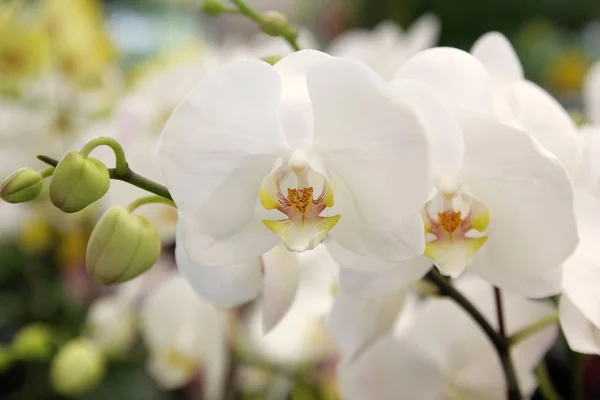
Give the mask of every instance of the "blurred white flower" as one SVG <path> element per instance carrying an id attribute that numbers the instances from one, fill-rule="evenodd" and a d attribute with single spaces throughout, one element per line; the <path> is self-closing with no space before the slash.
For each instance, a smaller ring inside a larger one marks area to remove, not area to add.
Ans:
<path id="1" fill-rule="evenodd" d="M 424 14 L 406 31 L 392 21 L 382 21 L 371 31 L 356 29 L 343 34 L 334 40 L 330 45 L 327 52 L 334 56 L 349 57 L 363 62 L 372 68 L 386 80 L 391 80 L 398 69 L 412 56 L 423 50 L 434 46 L 438 41 L 440 30 L 440 19 L 433 14 Z"/>
<path id="2" fill-rule="evenodd" d="M 91 340 L 103 351 L 112 356 L 119 357 L 126 353 L 129 348 L 133 345 L 137 332 L 137 323 L 134 309 L 124 299 L 117 295 L 109 295 L 100 298 L 93 302 L 88 311 L 86 321 L 85 334 Z"/>
<path id="3" fill-rule="evenodd" d="M 305 364 L 322 362 L 336 355 L 336 348 L 329 333 L 328 322 L 337 286 L 338 264 L 328 255 L 325 246 L 321 245 L 313 250 L 298 255 L 299 271 L 297 290 L 287 313 L 271 331 L 265 334 L 263 327 L 264 316 L 267 307 L 278 306 L 277 299 L 268 298 L 271 293 L 266 282 L 262 302 L 257 302 L 245 320 L 244 338 L 246 351 L 256 354 L 262 358 L 274 363 L 293 367 Z"/>
<path id="4" fill-rule="evenodd" d="M 462 399 L 500 400 L 505 398 L 505 380 L 499 359 L 492 344 L 477 324 L 450 299 L 429 299 L 422 305 L 417 305 L 410 322 L 376 344 L 356 361 L 343 363 L 338 370 L 342 393 L 346 400 L 373 398 L 382 400 L 397 399 L 399 393 L 406 399 L 434 400 L 451 398 Z M 511 351 L 511 356 L 523 396 L 529 398 L 537 386 L 533 370 L 558 337 L 558 328 L 551 326 L 514 346 Z M 516 295 L 504 293 L 505 324 L 509 335 L 552 313 L 554 308 L 548 303 L 530 301 Z M 496 321 L 492 286 L 477 279 L 467 278 L 456 283 L 458 288 L 482 313 L 490 321 Z"/>
<path id="5" fill-rule="evenodd" d="M 200 372 L 203 378 L 204 398 L 211 400 L 218 400 L 222 398 L 228 363 L 227 337 L 224 316 L 211 305 L 199 299 L 184 278 L 174 273 L 144 300 L 140 313 L 143 336 L 150 352 L 147 368 L 150 375 L 162 388 L 171 389 L 183 386 L 191 381 Z"/>
<path id="6" fill-rule="evenodd" d="M 85 336 L 96 344 L 99 348 L 110 356 L 119 357 L 124 356 L 134 343 L 137 338 L 138 328 L 138 314 L 139 305 L 144 301 L 145 297 L 166 279 L 173 274 L 174 265 L 170 262 L 163 258 L 151 269 L 139 277 L 128 282 L 117 286 L 112 292 L 95 300 L 88 309 L 85 326 Z"/>

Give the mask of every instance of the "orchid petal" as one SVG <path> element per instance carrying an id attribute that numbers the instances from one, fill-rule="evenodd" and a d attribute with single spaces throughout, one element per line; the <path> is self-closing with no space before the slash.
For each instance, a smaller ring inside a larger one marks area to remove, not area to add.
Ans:
<path id="1" fill-rule="evenodd" d="M 202 80 L 185 98 L 175 110 L 165 126 L 159 145 L 161 168 L 166 182 L 180 210 L 189 218 L 193 218 L 196 224 L 207 236 L 226 237 L 242 230 L 253 221 L 260 183 L 272 168 L 277 157 L 285 152 L 285 142 L 277 117 L 281 93 L 281 84 L 279 76 L 273 68 L 262 61 L 242 60 L 229 65 Z"/>
<path id="2" fill-rule="evenodd" d="M 372 71 L 358 63 L 348 60 L 334 59 L 313 67 L 308 76 L 308 84 L 315 113 L 315 138 L 312 149 L 321 156 L 335 195 L 335 203 L 330 212 L 339 211 L 342 216 L 336 229 L 331 232 L 332 236 L 349 230 L 340 226 L 353 219 L 365 228 L 375 232 L 384 232 L 397 229 L 403 224 L 403 219 L 420 208 L 428 194 L 431 184 L 429 151 L 424 129 L 413 112 L 408 108 L 392 99 L 390 91 L 383 81 Z M 345 240 L 344 246 L 351 248 L 352 244 Z M 344 196 L 346 189 L 351 197 Z"/>
<path id="3" fill-rule="evenodd" d="M 583 91 L 585 110 L 587 117 L 593 125 L 600 125 L 600 62 L 594 64 L 588 71 L 583 87 Z"/>
<path id="4" fill-rule="evenodd" d="M 389 338 L 385 338 L 376 344 L 359 359 L 351 363 L 342 363 L 338 370 L 338 374 L 343 398 L 349 400 L 362 400 L 367 399 L 390 400 L 398 399 L 399 394 L 408 399 L 437 400 L 445 398 L 441 390 L 445 382 L 445 375 L 421 351 Z"/>
<path id="5" fill-rule="evenodd" d="M 279 116 L 287 142 L 292 148 L 297 149 L 307 148 L 312 141 L 314 121 L 313 112 L 306 81 L 308 71 L 314 66 L 320 63 L 331 59 L 330 55 L 314 50 L 303 50 L 291 54 L 281 59 L 274 67 L 280 76 L 282 83 L 282 99 Z"/>
<path id="6" fill-rule="evenodd" d="M 562 329 L 570 348 L 574 351 L 586 354 L 600 354 L 600 329 L 589 320 L 585 316 L 571 300 L 567 294 L 562 294 L 560 301 L 560 320 Z"/>
<path id="7" fill-rule="evenodd" d="M 429 13 L 425 13 L 418 18 L 409 28 L 406 33 L 409 44 L 409 54 L 415 54 L 421 51 L 434 46 L 438 41 L 441 28 L 441 21 L 436 15 Z"/>
<path id="8" fill-rule="evenodd" d="M 399 291 L 391 294 L 366 299 L 347 295 L 341 291 L 336 298 L 331 315 L 330 326 L 331 332 L 343 355 L 350 361 L 355 360 L 367 349 L 392 330 L 395 324 L 396 318 L 402 307 L 405 294 Z"/>
<path id="9" fill-rule="evenodd" d="M 205 266 L 196 264 L 189 258 L 181 237 L 184 230 L 182 221 L 178 226 L 179 239 L 176 246 L 175 254 L 179 270 L 201 298 L 218 306 L 227 308 L 237 306 L 257 297 L 262 283 L 262 276 L 259 256 L 254 258 L 234 264 L 215 267 Z"/>
<path id="10" fill-rule="evenodd" d="M 475 43 L 471 49 L 471 54 L 480 61 L 481 61 L 488 71 L 496 78 L 508 82 L 524 79 L 524 73 L 519 58 L 511 44 L 505 36 L 498 32 L 489 32 L 480 37 Z"/>
<path id="11" fill-rule="evenodd" d="M 582 190 L 575 190 L 575 210 L 581 242 L 574 254 L 564 263 L 563 291 L 569 296 L 569 300 L 596 326 L 600 326 L 600 282 L 600 258 L 598 254 L 598 242 L 600 238 L 600 227 L 597 223 L 600 219 L 600 199 Z"/>
<path id="12" fill-rule="evenodd" d="M 471 266 L 472 271 L 493 269 L 506 278 L 505 282 L 532 278 L 537 275 L 542 276 L 560 265 L 573 253 L 579 241 L 573 211 L 573 192 L 565 170 L 556 160 L 547 154 L 531 136 L 516 128 L 483 118 L 465 114 L 460 119 L 466 146 L 464 168 L 465 180 L 468 184 L 468 192 L 482 202 L 489 210 L 489 222 L 486 245 L 475 257 Z"/>
<path id="13" fill-rule="evenodd" d="M 581 156 L 580 152 L 581 142 L 577 127 L 567 112 L 560 103 L 544 90 L 532 82 L 522 81 L 514 84 L 512 92 L 515 104 L 516 119 L 520 125 L 531 134 L 551 153 L 562 162 L 572 178 L 576 178 Z"/>
<path id="14" fill-rule="evenodd" d="M 450 48 L 434 48 L 422 52 L 409 59 L 396 74 L 394 80 L 405 79 L 412 79 L 429 85 L 436 90 L 439 96 L 445 101 L 447 106 L 460 110 L 474 111 L 486 115 L 493 115 L 494 111 L 493 100 L 493 83 L 492 78 L 485 68 L 482 63 L 469 54 L 461 50 Z"/>
<path id="15" fill-rule="evenodd" d="M 250 259 L 256 259 L 261 255 L 273 248 L 280 240 L 278 236 L 264 226 L 260 218 L 256 217 L 240 231 L 233 235 L 223 238 L 215 238 L 205 235 L 203 229 L 196 224 L 194 220 L 189 219 L 180 212 L 178 224 L 179 237 L 178 246 L 184 246 L 188 259 L 193 263 L 209 267 L 231 265 L 245 262 Z"/>
<path id="16" fill-rule="evenodd" d="M 391 84 L 396 98 L 408 105 L 415 111 L 424 127 L 431 145 L 431 155 L 435 176 L 441 178 L 448 176 L 452 176 L 457 173 L 461 166 L 464 153 L 464 143 L 459 124 L 451 109 L 444 104 L 438 96 L 434 89 L 421 82 L 403 79 L 397 79 Z"/>
<path id="17" fill-rule="evenodd" d="M 263 298 L 262 297 L 263 311 L 263 330 L 265 334 L 275 327 L 292 305 L 298 284 L 298 261 L 295 253 L 289 251 L 282 242 L 262 256 L 264 271 Z"/>

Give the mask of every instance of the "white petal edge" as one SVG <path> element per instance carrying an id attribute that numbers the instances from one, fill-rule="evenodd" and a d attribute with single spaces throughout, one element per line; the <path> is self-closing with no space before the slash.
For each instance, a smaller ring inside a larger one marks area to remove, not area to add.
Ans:
<path id="1" fill-rule="evenodd" d="M 514 49 L 508 39 L 502 34 L 498 32 L 488 32 L 480 37 L 475 43 L 471 49 L 471 54 L 480 61 L 495 78 L 508 82 L 524 79 L 524 73 L 519 59 Z"/>
<path id="2" fill-rule="evenodd" d="M 264 276 L 262 301 L 263 317 L 262 324 L 264 335 L 276 326 L 292 305 L 298 284 L 299 265 L 296 253 L 291 252 L 281 243 L 262 256 L 262 262 L 264 270 Z"/>

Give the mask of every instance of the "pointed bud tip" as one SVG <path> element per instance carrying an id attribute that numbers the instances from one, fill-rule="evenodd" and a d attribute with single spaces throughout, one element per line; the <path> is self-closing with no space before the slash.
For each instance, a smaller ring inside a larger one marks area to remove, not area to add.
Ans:
<path id="1" fill-rule="evenodd" d="M 41 193 L 43 186 L 43 178 L 40 173 L 29 168 L 20 168 L 3 181 L 0 187 L 0 198 L 9 203 L 20 203 L 35 200 Z"/>

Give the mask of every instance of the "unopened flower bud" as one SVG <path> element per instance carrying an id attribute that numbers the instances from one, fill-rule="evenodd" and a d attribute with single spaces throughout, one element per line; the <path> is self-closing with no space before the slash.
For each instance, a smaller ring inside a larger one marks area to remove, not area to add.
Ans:
<path id="1" fill-rule="evenodd" d="M 221 0 L 205 0 L 202 5 L 202 11 L 207 14 L 215 16 L 220 14 L 224 12 L 225 8 Z"/>
<path id="2" fill-rule="evenodd" d="M 5 201 L 9 203 L 20 203 L 34 200 L 38 197 L 42 190 L 43 186 L 43 176 L 38 172 L 28 168 L 21 168 L 6 178 L 0 187 L 0 197 Z"/>
<path id="3" fill-rule="evenodd" d="M 260 25 L 261 30 L 265 33 L 271 36 L 285 36 L 285 35 L 289 28 L 289 22 L 286 16 L 276 11 L 267 11 L 262 14 L 262 22 Z"/>
<path id="4" fill-rule="evenodd" d="M 161 249 L 161 241 L 157 229 L 147 217 L 140 215 L 133 215 L 123 207 L 115 206 L 103 215 L 94 229 L 89 240 L 86 255 L 86 263 L 88 272 L 100 283 L 106 285 L 121 283 L 137 277 L 155 264 L 159 260 Z"/>
<path id="5" fill-rule="evenodd" d="M 110 183 L 110 177 L 107 167 L 101 162 L 94 158 L 86 158 L 76 151 L 73 151 L 69 153 L 60 161 L 55 170 L 50 185 L 50 197 L 53 204 L 64 212 L 71 213 L 79 211 L 99 200 L 108 191 Z"/>
<path id="6" fill-rule="evenodd" d="M 102 380 L 105 374 L 105 360 L 102 353 L 93 342 L 86 339 L 79 338 L 71 341 L 61 348 L 52 361 L 50 374 L 52 385 L 57 393 L 67 396 L 78 396 L 94 389 Z"/>
<path id="7" fill-rule="evenodd" d="M 14 358 L 22 360 L 44 360 L 49 358 L 53 350 L 53 340 L 52 333 L 49 327 L 39 324 L 32 324 L 19 330 L 13 339 L 11 346 Z"/>

